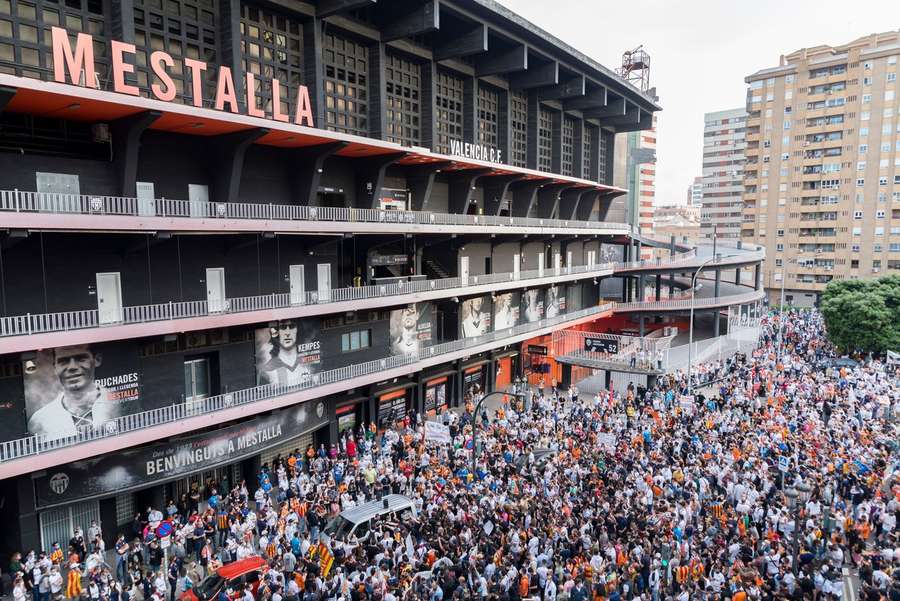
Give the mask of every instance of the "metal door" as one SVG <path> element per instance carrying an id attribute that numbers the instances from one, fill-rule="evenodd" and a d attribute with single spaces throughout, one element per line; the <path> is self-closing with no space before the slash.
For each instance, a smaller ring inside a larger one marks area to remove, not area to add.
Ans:
<path id="1" fill-rule="evenodd" d="M 588 265 L 593 266 L 595 265 L 596 255 L 596 251 L 592 250 L 588 250 L 587 253 Z"/>
<path id="2" fill-rule="evenodd" d="M 544 277 L 545 263 L 545 254 L 542 252 L 537 254 L 538 273 L 538 277 Z"/>
<path id="3" fill-rule="evenodd" d="M 293 305 L 300 305 L 305 303 L 305 269 L 304 265 L 290 265 L 289 269 L 290 291 L 290 303 Z"/>
<path id="4" fill-rule="evenodd" d="M 520 254 L 517 253 L 513 255 L 513 276 L 516 281 L 520 278 Z"/>
<path id="5" fill-rule="evenodd" d="M 189 195 L 190 217 L 207 217 L 211 212 L 208 210 L 209 196 L 208 185 L 189 184 Z"/>
<path id="6" fill-rule="evenodd" d="M 145 216 L 156 216 L 155 197 L 155 187 L 153 182 L 136 182 L 137 202 L 137 207 L 138 215 Z"/>
<path id="7" fill-rule="evenodd" d="M 208 313 L 215 313 L 224 311 L 226 307 L 225 300 L 225 279 L 224 268 L 206 268 L 206 275 Z"/>
<path id="8" fill-rule="evenodd" d="M 566 254 L 566 271 L 567 273 L 571 273 L 573 259 L 573 255 L 572 251 L 567 251 Z"/>
<path id="9" fill-rule="evenodd" d="M 553 257 L 553 262 L 555 275 L 559 275 L 561 271 L 561 254 L 558 252 L 554 252 Z"/>
<path id="10" fill-rule="evenodd" d="M 332 288 L 331 279 L 331 268 L 330 264 L 326 263 L 317 265 L 317 289 L 319 302 L 329 302 L 331 299 L 331 292 Z"/>
<path id="11" fill-rule="evenodd" d="M 468 286 L 469 270 L 469 256 L 460 256 L 459 261 L 459 267 L 460 285 L 464 287 L 464 286 Z"/>
<path id="12" fill-rule="evenodd" d="M 122 323 L 123 319 L 122 297 L 120 275 L 118 272 L 96 273 L 96 284 L 99 319 L 100 324 Z"/>
<path id="13" fill-rule="evenodd" d="M 38 210 L 54 212 L 81 212 L 80 191 L 80 184 L 78 175 L 43 172 L 36 172 L 37 191 L 40 195 Z"/>
<path id="14" fill-rule="evenodd" d="M 40 521 L 42 548 L 47 549 L 51 548 L 54 542 L 59 542 L 61 546 L 65 546 L 68 540 L 72 538 L 76 527 L 81 528 L 85 537 L 92 520 L 96 521 L 102 528 L 100 517 L 99 504 L 97 500 L 90 500 L 40 512 Z"/>

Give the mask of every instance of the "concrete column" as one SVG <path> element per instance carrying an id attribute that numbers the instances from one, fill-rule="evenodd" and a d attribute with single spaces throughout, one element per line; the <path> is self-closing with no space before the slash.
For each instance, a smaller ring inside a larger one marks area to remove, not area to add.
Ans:
<path id="1" fill-rule="evenodd" d="M 754 268 L 754 284 L 755 290 L 761 290 L 761 265 L 757 264 Z"/>
<path id="2" fill-rule="evenodd" d="M 644 301 L 645 276 L 642 274 L 638 276 L 638 280 L 637 287 L 638 285 L 637 296 L 637 301 Z"/>
<path id="3" fill-rule="evenodd" d="M 662 278 L 662 274 L 657 274 L 655 277 L 655 301 L 661 301 Z"/>
<path id="4" fill-rule="evenodd" d="M 737 267 L 735 271 L 735 285 L 740 285 L 741 281 L 741 268 Z"/>
<path id="5" fill-rule="evenodd" d="M 721 273 L 721 269 L 715 269 L 714 297 L 718 298 L 720 291 Z"/>
<path id="6" fill-rule="evenodd" d="M 720 322 L 721 318 L 719 309 L 714 309 L 714 336 L 718 337 L 720 334 Z"/>
<path id="7" fill-rule="evenodd" d="M 646 336 L 645 335 L 645 320 L 646 318 L 642 313 L 639 318 L 639 335 L 642 337 Z"/>

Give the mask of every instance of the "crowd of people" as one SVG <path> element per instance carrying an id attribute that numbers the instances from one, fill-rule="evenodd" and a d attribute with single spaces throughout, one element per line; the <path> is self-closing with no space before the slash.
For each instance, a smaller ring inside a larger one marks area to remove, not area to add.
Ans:
<path id="1" fill-rule="evenodd" d="M 170 600 L 190 592 L 202 601 L 373 601 L 474 599 L 558 601 L 844 599 L 846 578 L 862 599 L 900 601 L 900 449 L 900 371 L 873 357 L 836 368 L 819 313 L 808 311 L 763 317 L 761 341 L 754 351 L 698 370 L 694 397 L 687 397 L 687 375 L 677 372 L 657 379 L 654 385 L 588 394 L 529 388 L 476 415 L 472 403 L 448 422 L 451 440 L 426 440 L 423 422 L 413 417 L 382 433 L 371 425 L 347 432 L 330 448 L 298 450 L 263 467 L 256 482 L 207 490 L 136 516 L 133 530 L 106 552 L 99 528 L 72 538 L 65 552 L 56 544 L 49 552 L 12 557 L 14 601 L 86 598 L 93 601 Z M 415 506 L 401 516 L 374 519 L 364 535 L 336 533 L 325 526 L 340 512 L 391 493 L 409 496 Z M 268 564 L 260 580 L 229 581 L 212 600 L 200 581 L 223 565 L 258 555 Z M 161 521 L 170 519 L 175 528 L 165 550 L 152 534 Z M 473 450 L 472 429 L 478 427 L 477 444 Z"/>

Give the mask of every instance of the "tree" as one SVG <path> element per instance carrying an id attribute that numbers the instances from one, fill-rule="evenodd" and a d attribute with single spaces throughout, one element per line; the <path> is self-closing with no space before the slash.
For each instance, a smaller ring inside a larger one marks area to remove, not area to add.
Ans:
<path id="1" fill-rule="evenodd" d="M 900 343 L 900 276 L 889 276 L 875 280 L 844 280 L 830 282 L 822 296 L 821 310 L 825 319 L 828 335 L 834 345 L 844 352 L 857 351 L 882 353 L 887 350 L 897 348 Z"/>

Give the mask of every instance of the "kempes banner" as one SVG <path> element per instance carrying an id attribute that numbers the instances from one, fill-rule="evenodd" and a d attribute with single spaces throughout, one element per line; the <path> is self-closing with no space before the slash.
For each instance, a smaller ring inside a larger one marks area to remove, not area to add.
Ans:
<path id="1" fill-rule="evenodd" d="M 141 380 L 136 360 L 131 361 L 128 354 L 114 345 L 79 345 L 41 351 L 23 360 L 24 393 L 28 433 L 46 435 L 51 439 L 74 435 L 80 430 L 110 428 L 115 427 L 113 419 L 141 410 Z"/>
<path id="2" fill-rule="evenodd" d="M 390 349 L 392 355 L 403 355 L 417 352 L 432 342 L 432 318 L 433 308 L 430 303 L 419 303 L 409 305 L 403 308 L 390 311 L 389 329 L 391 338 Z"/>
<path id="3" fill-rule="evenodd" d="M 264 384 L 297 385 L 305 383 L 321 370 L 321 346 L 317 324 L 317 320 L 289 319 L 271 323 L 267 328 L 257 329 L 255 333 L 256 359 L 258 382 Z"/>
<path id="4" fill-rule="evenodd" d="M 300 435 L 325 425 L 328 419 L 323 401 L 306 403 L 215 432 L 205 433 L 151 446 L 129 449 L 47 470 L 47 474 L 34 480 L 37 506 L 45 507 L 87 498 L 119 493 L 161 483 L 190 473 L 228 463 L 257 454 L 271 447 L 283 444 Z"/>
<path id="5" fill-rule="evenodd" d="M 584 338 L 584 351 L 597 352 L 614 354 L 618 353 L 618 341 L 613 339 L 590 337 L 589 336 Z"/>

